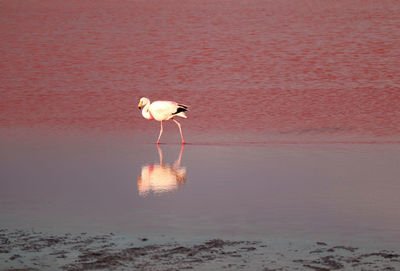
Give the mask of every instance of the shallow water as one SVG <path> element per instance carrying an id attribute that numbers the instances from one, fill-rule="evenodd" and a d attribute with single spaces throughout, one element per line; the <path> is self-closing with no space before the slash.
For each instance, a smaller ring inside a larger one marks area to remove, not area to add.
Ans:
<path id="1" fill-rule="evenodd" d="M 400 235 L 400 221 L 398 189 L 400 152 L 398 144 L 260 144 L 256 146 L 186 145 L 183 149 L 178 145 L 161 145 L 162 164 L 156 144 L 139 144 L 119 138 L 112 139 L 64 140 L 53 143 L 36 141 L 21 146 L 18 141 L 3 147 L 1 169 L 2 174 L 0 198 L 1 227 L 14 228 L 31 228 L 56 232 L 114 232 L 129 233 L 147 236 L 185 236 L 193 238 L 204 236 L 214 236 L 236 238 L 298 238 L 306 240 L 333 240 L 343 242 L 359 242 L 389 244 L 398 242 Z"/>
<path id="2" fill-rule="evenodd" d="M 148 235 L 211 236 L 270 238 L 280 237 L 394 244 L 400 240 L 399 186 L 400 136 L 400 89 L 398 57 L 400 53 L 400 5 L 394 1 L 337 1 L 330 3 L 315 1 L 172 1 L 96 1 L 96 5 L 86 1 L 3 1 L 1 5 L 0 43 L 2 70 L 0 96 L 1 163 L 0 168 L 0 227 L 31 228 L 48 231 L 99 232 L 113 231 Z M 187 144 L 183 150 L 176 144 L 180 139 L 175 124 L 166 124 L 162 140 L 163 164 L 154 144 L 160 123 L 143 119 L 136 106 L 142 95 L 154 99 L 172 100 L 189 105 L 188 120 L 181 120 Z M 174 165 L 181 153 L 181 162 Z"/>

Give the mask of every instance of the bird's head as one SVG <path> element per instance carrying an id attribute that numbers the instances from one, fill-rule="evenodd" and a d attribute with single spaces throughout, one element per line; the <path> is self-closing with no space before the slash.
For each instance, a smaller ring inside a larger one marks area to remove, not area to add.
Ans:
<path id="1" fill-rule="evenodd" d="M 144 97 L 142 97 L 139 102 L 138 107 L 140 109 L 142 109 L 142 107 L 149 103 L 149 99 L 148 99 Z"/>

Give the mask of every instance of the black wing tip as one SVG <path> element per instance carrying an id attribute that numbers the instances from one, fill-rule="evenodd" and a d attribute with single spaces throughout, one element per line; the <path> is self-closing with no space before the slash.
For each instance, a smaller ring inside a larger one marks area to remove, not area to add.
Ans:
<path id="1" fill-rule="evenodd" d="M 178 107 L 182 108 L 186 110 L 190 107 L 189 106 L 181 104 L 178 104 Z"/>
<path id="2" fill-rule="evenodd" d="M 188 111 L 187 108 L 188 107 L 183 107 L 179 106 L 177 109 L 177 110 L 173 115 L 180 113 L 180 112 L 184 112 Z"/>
<path id="3" fill-rule="evenodd" d="M 178 104 L 178 110 L 182 110 L 179 112 L 183 112 L 188 111 L 189 106 L 181 104 Z"/>

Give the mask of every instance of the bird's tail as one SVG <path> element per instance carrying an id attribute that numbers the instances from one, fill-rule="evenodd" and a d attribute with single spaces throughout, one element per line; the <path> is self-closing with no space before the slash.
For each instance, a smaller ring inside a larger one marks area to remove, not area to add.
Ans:
<path id="1" fill-rule="evenodd" d="M 177 114 L 174 116 L 178 116 L 183 118 L 187 118 L 187 117 L 184 112 L 181 112 Z"/>
<path id="2" fill-rule="evenodd" d="M 173 115 L 178 116 L 183 118 L 187 118 L 187 117 L 184 112 L 187 111 L 188 111 L 188 106 L 182 104 L 178 104 L 178 108 L 176 113 Z"/>
<path id="3" fill-rule="evenodd" d="M 178 104 L 178 108 L 182 110 L 183 111 L 188 111 L 189 106 L 182 104 Z"/>

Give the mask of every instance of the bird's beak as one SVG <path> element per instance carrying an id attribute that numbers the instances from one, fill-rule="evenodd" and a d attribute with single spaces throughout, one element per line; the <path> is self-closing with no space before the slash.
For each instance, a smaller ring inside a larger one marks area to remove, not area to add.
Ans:
<path id="1" fill-rule="evenodd" d="M 141 101 L 138 105 L 139 111 L 141 109 L 143 105 Z"/>

